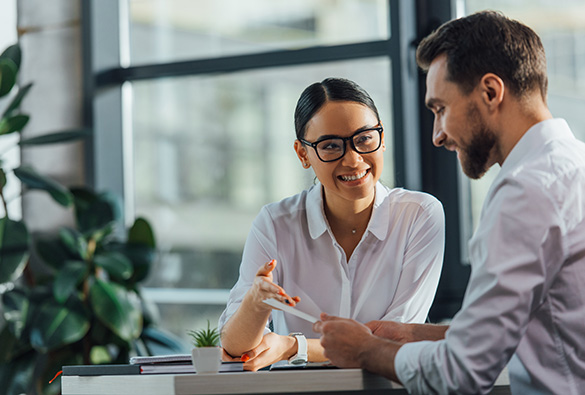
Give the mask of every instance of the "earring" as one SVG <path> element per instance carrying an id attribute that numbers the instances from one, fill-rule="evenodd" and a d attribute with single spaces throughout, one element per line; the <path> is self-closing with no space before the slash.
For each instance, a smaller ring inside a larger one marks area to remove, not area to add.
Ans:
<path id="1" fill-rule="evenodd" d="M 309 168 L 310 166 L 310 164 L 306 162 L 303 162 L 302 164 L 304 168 Z"/>

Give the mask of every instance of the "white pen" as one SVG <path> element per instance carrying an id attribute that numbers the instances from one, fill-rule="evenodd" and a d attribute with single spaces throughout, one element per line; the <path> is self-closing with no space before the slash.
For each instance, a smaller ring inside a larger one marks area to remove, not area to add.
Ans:
<path id="1" fill-rule="evenodd" d="M 301 311 L 293 307 L 283 303 L 275 299 L 272 298 L 263 300 L 263 302 L 271 306 L 282 310 L 312 323 L 316 323 L 319 319 L 315 317 Z"/>

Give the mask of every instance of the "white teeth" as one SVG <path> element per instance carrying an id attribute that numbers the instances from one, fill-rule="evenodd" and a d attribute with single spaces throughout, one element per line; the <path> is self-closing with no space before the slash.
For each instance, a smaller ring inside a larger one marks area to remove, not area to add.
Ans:
<path id="1" fill-rule="evenodd" d="M 347 181 L 352 181 L 357 180 L 362 178 L 366 175 L 367 171 L 364 171 L 352 176 L 340 176 L 342 180 Z"/>

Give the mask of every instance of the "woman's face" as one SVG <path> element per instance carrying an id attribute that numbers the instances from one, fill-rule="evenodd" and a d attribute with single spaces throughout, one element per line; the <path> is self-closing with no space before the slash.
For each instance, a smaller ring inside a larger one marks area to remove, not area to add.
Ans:
<path id="1" fill-rule="evenodd" d="M 299 158 L 305 167 L 313 167 L 315 173 L 324 188 L 327 204 L 334 204 L 339 200 L 352 201 L 367 199 L 369 204 L 374 195 L 374 188 L 381 175 L 383 168 L 383 154 L 385 147 L 382 134 L 382 141 L 381 146 L 377 151 L 367 154 L 360 154 L 352 149 L 348 140 L 346 143 L 345 154 L 342 158 L 332 162 L 324 162 L 320 160 L 313 147 L 305 145 L 297 140 L 295 144 L 295 149 Z M 349 137 L 361 130 L 380 126 L 375 113 L 366 106 L 356 102 L 346 101 L 329 101 L 321 108 L 307 124 L 304 139 L 309 142 L 315 142 L 324 137 Z"/>

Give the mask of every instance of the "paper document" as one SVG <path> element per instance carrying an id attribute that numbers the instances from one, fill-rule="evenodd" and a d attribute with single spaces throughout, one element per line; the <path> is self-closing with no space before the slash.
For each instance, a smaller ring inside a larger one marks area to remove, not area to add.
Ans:
<path id="1" fill-rule="evenodd" d="M 319 319 L 301 311 L 293 307 L 272 298 L 268 299 L 262 301 L 271 306 L 279 309 L 303 319 L 313 323 L 317 322 Z"/>

